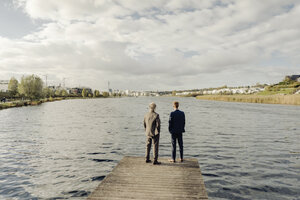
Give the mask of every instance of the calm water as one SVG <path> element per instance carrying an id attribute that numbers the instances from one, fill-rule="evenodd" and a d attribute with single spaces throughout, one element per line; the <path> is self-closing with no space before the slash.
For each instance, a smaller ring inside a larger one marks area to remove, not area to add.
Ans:
<path id="1" fill-rule="evenodd" d="M 160 156 L 171 156 L 170 136 L 167 130 L 168 117 L 172 107 L 171 103 L 175 98 L 153 97 L 136 98 L 75 100 L 46 103 L 39 106 L 8 109 L 0 111 L 0 199 L 85 199 L 101 181 L 113 168 L 124 155 L 144 156 L 145 139 L 142 121 L 148 104 L 153 101 L 157 103 L 157 112 L 161 115 L 162 129 L 160 147 Z M 202 170 L 209 197 L 213 199 L 300 199 L 300 107 L 294 106 L 254 104 L 202 101 L 191 98 L 176 98 L 181 103 L 180 108 L 185 111 L 187 120 L 186 132 L 184 136 L 184 152 L 186 157 L 194 157 L 198 159 Z"/>

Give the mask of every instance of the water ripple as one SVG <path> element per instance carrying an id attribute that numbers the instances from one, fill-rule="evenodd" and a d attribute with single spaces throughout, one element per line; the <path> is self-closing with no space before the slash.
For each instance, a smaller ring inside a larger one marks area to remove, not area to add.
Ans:
<path id="1" fill-rule="evenodd" d="M 146 98 L 133 98 L 74 100 L 47 103 L 34 107 L 0 110 L 0 199 L 85 199 L 112 170 L 125 155 L 144 156 L 145 146 L 145 138 L 142 120 L 150 102 L 155 102 L 162 121 L 160 144 L 160 156 L 170 157 L 171 151 L 170 135 L 168 131 L 168 122 L 169 114 L 172 110 L 172 102 L 177 99 L 180 103 L 180 108 L 186 112 L 186 133 L 184 133 L 184 153 L 186 157 L 198 158 L 209 197 L 213 199 L 237 199 L 246 200 L 251 199 L 292 200 L 299 199 L 300 193 L 300 164 L 299 129 L 300 107 L 278 105 L 248 104 L 206 101 L 199 101 L 193 98 L 162 98 L 148 97 Z"/>

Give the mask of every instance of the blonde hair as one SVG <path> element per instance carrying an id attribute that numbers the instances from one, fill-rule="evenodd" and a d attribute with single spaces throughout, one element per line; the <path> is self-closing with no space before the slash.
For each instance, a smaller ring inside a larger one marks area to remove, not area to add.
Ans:
<path id="1" fill-rule="evenodd" d="M 154 111 L 156 107 L 156 104 L 153 102 L 149 104 L 149 108 Z"/>

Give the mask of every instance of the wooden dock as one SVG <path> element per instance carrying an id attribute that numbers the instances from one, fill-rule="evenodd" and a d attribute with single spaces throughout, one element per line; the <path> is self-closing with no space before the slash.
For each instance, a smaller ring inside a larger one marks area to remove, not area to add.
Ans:
<path id="1" fill-rule="evenodd" d="M 147 200 L 158 199 L 173 200 L 178 199 L 182 200 L 197 199 L 208 199 L 200 169 L 197 159 L 193 159 L 189 158 L 185 159 L 183 163 L 175 162 L 177 163 L 169 163 L 167 158 L 158 158 L 162 165 L 154 165 L 151 163 L 145 163 L 145 159 L 141 157 L 129 157 L 125 156 L 113 170 L 99 185 L 91 194 L 88 198 L 88 200 L 115 200 L 132 199 Z"/>

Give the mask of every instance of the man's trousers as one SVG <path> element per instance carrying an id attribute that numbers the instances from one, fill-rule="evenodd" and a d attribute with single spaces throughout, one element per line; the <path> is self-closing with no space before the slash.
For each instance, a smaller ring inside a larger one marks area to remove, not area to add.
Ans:
<path id="1" fill-rule="evenodd" d="M 172 150 L 172 159 L 175 160 L 176 160 L 176 140 L 178 141 L 180 153 L 180 158 L 183 159 L 183 144 L 182 133 L 177 133 L 175 134 L 171 134 Z"/>
<path id="2" fill-rule="evenodd" d="M 159 145 L 159 139 L 160 135 L 159 134 L 152 137 L 147 137 L 146 142 L 146 156 L 145 154 L 146 160 L 149 160 L 150 159 L 150 155 L 151 145 L 153 142 L 153 152 L 154 162 L 157 161 L 158 157 Z"/>

